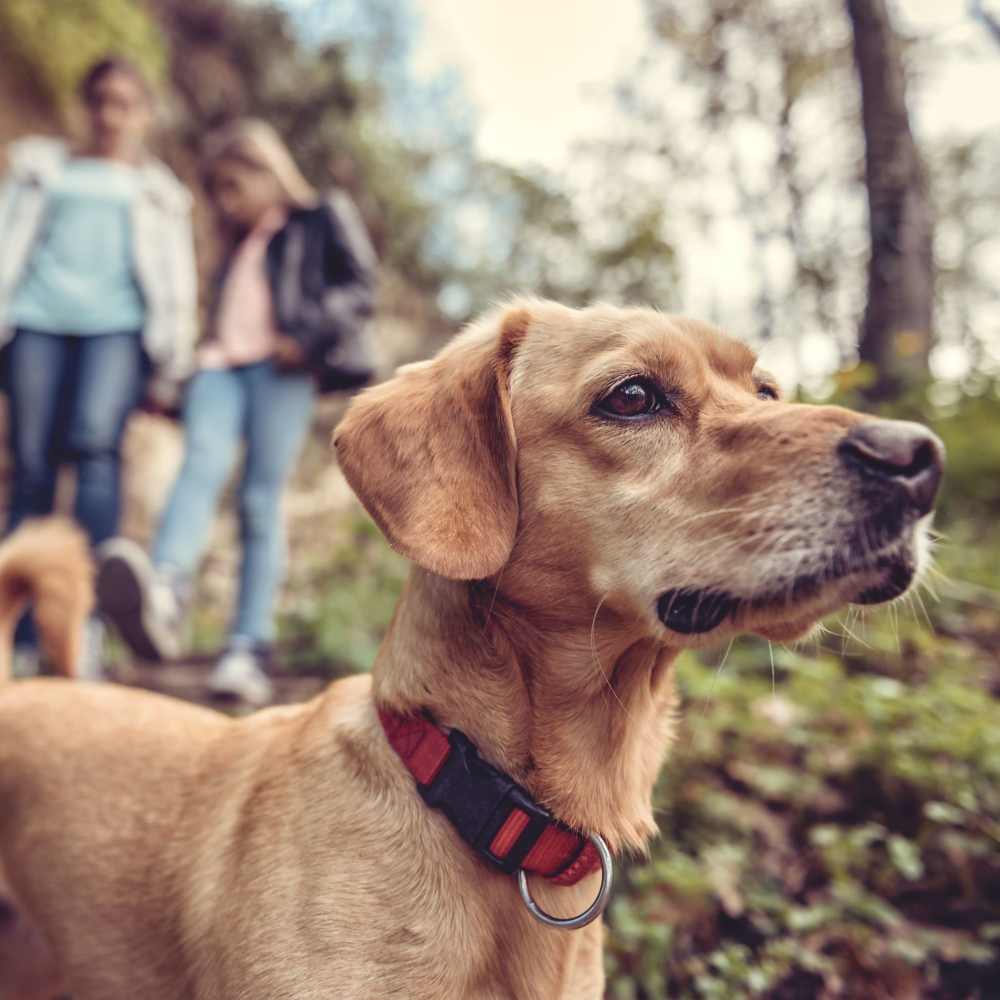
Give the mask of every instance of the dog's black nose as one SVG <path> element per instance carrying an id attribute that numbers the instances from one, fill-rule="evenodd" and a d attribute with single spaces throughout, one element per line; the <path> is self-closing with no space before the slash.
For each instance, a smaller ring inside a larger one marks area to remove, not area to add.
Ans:
<path id="1" fill-rule="evenodd" d="M 844 461 L 864 474 L 901 487 L 921 515 L 930 511 L 938 489 L 944 463 L 944 446 L 935 434 L 920 424 L 905 421 L 887 420 L 871 420 L 857 426 L 840 442 L 839 451 Z"/>

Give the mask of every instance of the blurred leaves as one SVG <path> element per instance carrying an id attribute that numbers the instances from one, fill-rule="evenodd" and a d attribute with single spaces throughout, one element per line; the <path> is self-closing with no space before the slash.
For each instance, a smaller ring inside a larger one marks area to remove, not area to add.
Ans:
<path id="1" fill-rule="evenodd" d="M 990 691 L 1000 680 L 1000 667 L 966 638 L 928 637 L 921 622 L 900 623 L 898 635 L 888 615 L 873 619 L 863 638 L 874 648 L 863 649 L 851 639 L 826 638 L 816 651 L 775 650 L 779 693 L 772 696 L 768 650 L 749 640 L 735 647 L 722 675 L 695 656 L 685 656 L 679 673 L 688 704 L 677 751 L 666 767 L 659 792 L 663 838 L 654 847 L 651 862 L 631 865 L 610 914 L 611 997 L 862 996 L 982 997 L 1000 966 L 995 930 L 1000 872 L 1000 708 Z M 761 708 L 777 697 L 795 710 L 780 709 L 784 725 L 762 725 Z"/>
<path id="2" fill-rule="evenodd" d="M 333 544 L 326 542 L 314 566 L 297 574 L 300 582 L 295 593 L 286 604 L 280 623 L 282 658 L 294 668 L 320 670 L 333 674 L 369 669 L 390 620 L 409 570 L 408 562 L 390 550 L 375 525 L 359 511 L 346 517 Z"/>
<path id="3" fill-rule="evenodd" d="M 18 68 L 40 92 L 39 96 L 53 104 L 65 115 L 70 111 L 78 80 L 93 62 L 110 53 L 125 54 L 142 68 L 155 83 L 163 79 L 166 63 L 166 52 L 162 35 L 146 4 L 133 0 L 44 0 L 5 0 L 0 6 L 0 59 Z"/>

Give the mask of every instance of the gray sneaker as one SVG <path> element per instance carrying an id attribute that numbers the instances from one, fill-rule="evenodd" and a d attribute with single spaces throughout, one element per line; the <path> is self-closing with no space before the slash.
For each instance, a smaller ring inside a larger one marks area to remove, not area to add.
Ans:
<path id="1" fill-rule="evenodd" d="M 96 584 L 97 603 L 101 616 L 116 628 L 124 641 L 138 657 L 151 661 L 173 660 L 181 653 L 181 636 L 185 607 L 177 588 L 166 578 L 158 574 L 142 547 L 127 538 L 116 538 L 105 543 L 98 551 L 99 566 Z"/>
<path id="2" fill-rule="evenodd" d="M 262 667 L 262 657 L 251 648 L 237 645 L 227 650 L 218 661 L 208 680 L 208 687 L 213 696 L 220 699 L 241 701 L 260 708 L 273 700 L 273 685 Z"/>

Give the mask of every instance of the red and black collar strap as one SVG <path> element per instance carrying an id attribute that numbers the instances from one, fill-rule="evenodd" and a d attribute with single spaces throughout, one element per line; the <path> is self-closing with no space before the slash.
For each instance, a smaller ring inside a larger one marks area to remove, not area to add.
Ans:
<path id="1" fill-rule="evenodd" d="M 557 885 L 573 885 L 602 866 L 592 841 L 558 821 L 508 776 L 482 759 L 476 748 L 463 733 L 452 728 L 447 734 L 425 715 L 404 715 L 380 708 L 379 717 L 389 742 L 416 779 L 418 792 L 429 806 L 444 812 L 462 838 L 484 859 L 507 874 L 519 869 L 544 876 Z"/>

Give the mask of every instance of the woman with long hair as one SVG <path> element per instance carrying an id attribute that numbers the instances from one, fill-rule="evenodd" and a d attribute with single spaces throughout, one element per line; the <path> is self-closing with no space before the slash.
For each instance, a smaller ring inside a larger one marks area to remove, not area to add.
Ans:
<path id="1" fill-rule="evenodd" d="M 362 384 L 371 374 L 364 323 L 371 309 L 375 257 L 352 204 L 341 192 L 322 200 L 303 176 L 277 132 L 264 121 L 243 119 L 209 138 L 205 155 L 205 186 L 217 215 L 223 254 L 210 311 L 209 338 L 198 351 L 198 370 L 187 387 L 184 409 L 185 455 L 149 556 L 123 538 L 106 546 L 98 578 L 98 605 L 137 654 L 151 660 L 171 658 L 180 653 L 180 624 L 190 602 L 194 577 L 210 532 L 221 493 L 242 448 L 246 458 L 237 491 L 242 555 L 237 604 L 224 651 L 209 683 L 214 693 L 263 704 L 272 696 L 265 665 L 275 634 L 274 607 L 283 572 L 285 541 L 280 505 L 282 493 L 307 435 L 317 392 Z"/>
<path id="2" fill-rule="evenodd" d="M 188 370 L 195 335 L 197 301 L 190 195 L 170 171 L 147 151 L 146 140 L 153 121 L 153 92 L 140 70 L 124 57 L 107 57 L 91 67 L 80 82 L 79 95 L 86 112 L 87 134 L 82 141 L 34 136 L 12 143 L 7 152 L 9 168 L 0 188 L 0 342 L 3 346 L 3 374 L 9 397 L 9 441 L 13 462 L 8 529 L 53 510 L 58 467 L 67 460 L 76 468 L 75 517 L 96 547 L 116 533 L 121 509 L 121 448 L 127 416 L 151 390 L 162 402 Z M 92 619 L 79 674 L 94 677 L 99 670 L 100 626 Z M 17 635 L 22 662 L 35 646 L 31 627 L 22 625 Z"/>

